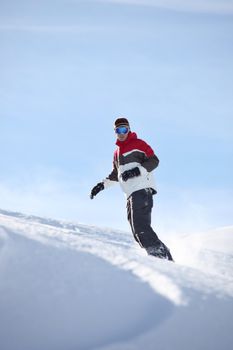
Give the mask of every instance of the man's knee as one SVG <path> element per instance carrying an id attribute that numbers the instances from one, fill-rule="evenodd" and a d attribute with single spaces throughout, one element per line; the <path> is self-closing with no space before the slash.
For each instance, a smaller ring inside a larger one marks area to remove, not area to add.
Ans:
<path id="1" fill-rule="evenodd" d="M 149 231 L 145 232 L 138 232 L 134 233 L 135 238 L 136 240 L 142 248 L 148 248 L 148 247 L 156 245 L 158 241 L 158 237 L 155 232 L 151 229 Z"/>

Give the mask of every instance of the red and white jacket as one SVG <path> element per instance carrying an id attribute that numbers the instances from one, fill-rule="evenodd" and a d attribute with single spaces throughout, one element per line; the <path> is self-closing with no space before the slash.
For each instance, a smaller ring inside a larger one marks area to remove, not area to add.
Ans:
<path id="1" fill-rule="evenodd" d="M 151 188 L 154 194 L 156 190 L 153 174 L 153 170 L 159 165 L 159 160 L 152 149 L 144 140 L 138 139 L 136 133 L 130 132 L 126 140 L 122 141 L 117 140 L 116 145 L 118 146 L 115 152 L 114 151 L 113 169 L 109 176 L 103 180 L 105 189 L 110 186 L 119 182 L 120 185 L 127 198 L 134 192 L 146 188 Z M 138 167 L 140 171 L 140 176 L 135 177 L 128 179 L 125 183 L 122 179 L 122 173 L 126 170 L 132 169 L 132 168 Z"/>

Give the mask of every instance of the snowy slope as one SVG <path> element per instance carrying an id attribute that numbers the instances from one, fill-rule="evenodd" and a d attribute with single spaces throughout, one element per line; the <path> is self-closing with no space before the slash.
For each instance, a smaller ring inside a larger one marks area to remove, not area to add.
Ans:
<path id="1" fill-rule="evenodd" d="M 150 350 L 221 349 L 230 349 L 233 339 L 232 330 L 233 312 L 233 227 L 224 228 L 210 232 L 183 236 L 175 236 L 166 241 L 174 256 L 176 264 L 147 256 L 134 242 L 130 233 L 36 217 L 0 210 L 0 328 L 1 350 L 14 350 L 18 349 L 31 350 L 80 350 L 90 349 L 101 350 L 140 350 L 144 347 Z"/>

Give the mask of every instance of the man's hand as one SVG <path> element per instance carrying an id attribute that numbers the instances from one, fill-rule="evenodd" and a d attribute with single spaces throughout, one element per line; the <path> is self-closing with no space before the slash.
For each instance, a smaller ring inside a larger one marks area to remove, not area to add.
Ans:
<path id="1" fill-rule="evenodd" d="M 96 196 L 101 190 L 104 190 L 104 184 L 105 183 L 101 182 L 99 183 L 94 187 L 93 188 L 91 191 L 90 198 L 93 199 L 95 195 Z"/>
<path id="2" fill-rule="evenodd" d="M 124 171 L 121 176 L 122 176 L 123 181 L 126 181 L 131 178 L 136 177 L 140 175 L 140 171 L 138 167 L 135 167 L 135 168 L 128 170 Z"/>

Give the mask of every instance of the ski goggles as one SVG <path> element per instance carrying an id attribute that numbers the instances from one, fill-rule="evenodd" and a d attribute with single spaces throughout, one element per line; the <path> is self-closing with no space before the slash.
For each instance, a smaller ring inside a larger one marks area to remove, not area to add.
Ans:
<path id="1" fill-rule="evenodd" d="M 115 130 L 115 133 L 120 134 L 127 134 L 129 131 L 129 127 L 127 126 L 119 126 L 121 127 L 117 127 Z"/>

